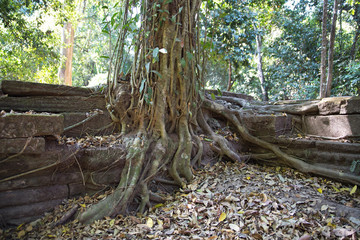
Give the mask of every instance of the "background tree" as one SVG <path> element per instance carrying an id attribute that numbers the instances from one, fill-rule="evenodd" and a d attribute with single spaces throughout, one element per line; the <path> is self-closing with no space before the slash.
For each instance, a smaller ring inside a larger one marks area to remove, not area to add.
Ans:
<path id="1" fill-rule="evenodd" d="M 1 64 L 0 69 L 0 81 L 5 79 L 10 80 L 35 81 L 42 82 L 46 81 L 58 83 L 56 75 L 57 68 L 59 61 L 59 56 L 58 51 L 59 39 L 53 30 L 44 26 L 45 21 L 44 17 L 52 17 L 55 10 L 59 8 L 59 3 L 56 1 L 23 1 L 1 0 L 0 5 L 0 60 Z"/>

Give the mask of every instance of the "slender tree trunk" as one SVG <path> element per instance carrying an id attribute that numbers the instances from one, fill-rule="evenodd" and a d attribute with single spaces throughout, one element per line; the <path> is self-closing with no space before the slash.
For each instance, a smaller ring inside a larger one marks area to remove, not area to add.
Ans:
<path id="1" fill-rule="evenodd" d="M 360 33 L 360 24 L 359 24 L 356 31 L 353 42 L 350 52 L 350 58 L 351 60 L 355 60 L 356 50 L 356 46 L 359 39 Z"/>
<path id="2" fill-rule="evenodd" d="M 322 41 L 321 56 L 320 81 L 320 98 L 324 98 L 326 94 L 326 67 L 327 43 L 327 32 L 326 28 L 327 24 L 327 9 L 328 1 L 326 0 L 324 0 L 323 6 L 322 25 Z"/>
<path id="3" fill-rule="evenodd" d="M 65 63 L 61 65 L 60 69 L 59 70 L 59 78 L 60 80 L 63 84 L 71 86 L 72 84 L 72 59 L 73 55 L 74 35 L 74 30 L 71 23 L 70 24 L 69 22 L 64 25 L 63 29 L 62 40 L 64 45 L 61 51 L 61 55 L 65 57 Z"/>
<path id="4" fill-rule="evenodd" d="M 360 4 L 356 5 L 354 1 L 354 8 L 355 12 L 354 17 L 353 15 L 355 21 L 357 24 L 356 32 L 355 33 L 353 43 L 350 52 L 350 58 L 351 60 L 355 60 L 356 52 L 356 46 L 359 39 L 360 33 Z"/>
<path id="5" fill-rule="evenodd" d="M 331 90 L 333 78 L 333 69 L 334 51 L 334 47 L 336 31 L 337 12 L 338 10 L 338 0 L 335 0 L 334 2 L 334 6 L 333 15 L 331 32 L 330 37 L 330 41 L 328 59 L 328 72 L 326 88 L 326 92 L 325 96 L 328 97 L 331 95 Z"/>
<path id="6" fill-rule="evenodd" d="M 256 39 L 257 53 L 258 63 L 257 67 L 258 75 L 260 82 L 261 89 L 262 95 L 262 100 L 264 101 L 268 101 L 268 93 L 267 93 L 265 80 L 263 72 L 262 60 L 262 56 L 261 52 L 262 44 L 261 36 L 257 34 Z"/>
<path id="7" fill-rule="evenodd" d="M 232 67 L 231 60 L 229 60 L 228 75 L 229 73 L 228 80 L 227 91 L 230 91 L 232 87 L 233 83 L 232 78 Z"/>

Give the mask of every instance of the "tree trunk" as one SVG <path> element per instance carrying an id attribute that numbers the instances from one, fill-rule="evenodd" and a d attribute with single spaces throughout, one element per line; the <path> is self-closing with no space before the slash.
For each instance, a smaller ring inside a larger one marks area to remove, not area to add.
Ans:
<path id="1" fill-rule="evenodd" d="M 356 46 L 359 39 L 360 33 L 360 25 L 359 23 L 354 37 L 354 38 L 350 52 L 350 58 L 351 60 L 355 60 L 356 52 Z"/>
<path id="2" fill-rule="evenodd" d="M 124 44 L 126 37 L 126 28 L 120 27 L 121 31 L 111 62 L 108 80 L 109 90 L 106 97 L 107 107 L 112 118 L 121 128 L 121 141 L 126 146 L 127 152 L 125 157 L 125 165 L 122 171 L 120 181 L 113 193 L 103 200 L 87 209 L 78 216 L 78 220 L 82 223 L 89 223 L 107 216 L 113 217 L 119 214 L 128 214 L 129 205 L 137 202 L 136 212 L 144 212 L 147 207 L 151 206 L 150 199 L 154 194 L 150 190 L 149 185 L 158 174 L 172 178 L 171 182 L 183 187 L 192 180 L 193 176 L 192 168 L 201 158 L 203 151 L 203 143 L 197 134 L 204 134 L 212 140 L 210 148 L 221 156 L 225 156 L 233 161 L 242 161 L 243 157 L 233 148 L 231 143 L 208 124 L 209 117 L 212 113 L 226 120 L 243 140 L 272 151 L 276 156 L 287 164 L 302 171 L 343 179 L 355 183 L 360 182 L 360 177 L 311 165 L 299 159 L 292 157 L 281 151 L 279 147 L 252 136 L 245 127 L 241 125 L 243 112 L 238 108 L 231 109 L 229 105 L 223 105 L 207 98 L 205 91 L 200 87 L 204 85 L 201 78 L 204 67 L 198 65 L 202 60 L 197 51 L 200 45 L 199 36 L 196 26 L 201 0 L 190 0 L 158 1 L 146 1 L 140 9 L 142 26 L 138 31 L 133 64 L 130 75 L 125 77 L 129 81 L 118 81 Z M 123 25 L 127 24 L 127 15 L 129 11 L 130 0 L 122 1 L 123 7 Z M 241 105 L 247 108 L 252 103 L 242 98 Z M 298 111 L 313 111 L 312 107 L 308 106 Z M 220 101 L 228 101 L 224 98 Z"/>
<path id="3" fill-rule="evenodd" d="M 232 76 L 232 67 L 231 60 L 229 60 L 228 73 L 229 76 L 228 77 L 227 91 L 230 91 L 233 85 Z"/>
<path id="4" fill-rule="evenodd" d="M 108 108 L 113 120 L 121 126 L 124 141 L 128 146 L 128 152 L 124 169 L 122 173 L 120 182 L 114 193 L 103 201 L 93 206 L 79 216 L 79 220 L 84 223 L 89 223 L 106 216 L 112 216 L 126 213 L 129 205 L 138 196 L 141 200 L 137 210 L 142 213 L 150 203 L 150 192 L 148 188 L 151 179 L 155 177 L 159 172 L 168 169 L 168 174 L 180 187 L 193 179 L 191 163 L 192 150 L 195 144 L 198 148 L 198 152 L 202 152 L 200 139 L 193 132 L 190 122 L 196 124 L 199 96 L 196 86 L 200 86 L 199 77 L 199 69 L 196 63 L 200 58 L 195 53 L 195 49 L 198 39 L 196 24 L 201 1 L 197 0 L 191 1 L 149 1 L 146 6 L 142 6 L 142 25 L 139 33 L 131 75 L 127 85 L 121 85 L 117 83 L 121 61 L 115 60 L 109 76 L 109 89 L 113 89 L 107 96 Z M 121 32 L 115 55 L 117 59 L 117 54 L 122 51 L 124 36 Z M 129 1 L 124 3 L 124 23 L 126 23 Z"/>
<path id="5" fill-rule="evenodd" d="M 336 31 L 337 12 L 338 10 L 338 0 L 335 0 L 334 3 L 333 15 L 331 31 L 330 37 L 330 41 L 328 57 L 328 73 L 326 87 L 326 92 L 325 96 L 328 97 L 331 95 L 331 91 L 333 76 L 333 69 L 334 51 L 334 47 Z"/>
<path id="6" fill-rule="evenodd" d="M 262 56 L 261 52 L 262 44 L 261 36 L 260 35 L 256 35 L 256 41 L 257 53 L 258 63 L 257 67 L 258 75 L 260 83 L 262 95 L 262 100 L 264 101 L 268 101 L 268 94 L 266 88 L 266 84 L 263 72 L 262 60 Z"/>
<path id="7" fill-rule="evenodd" d="M 72 86 L 72 59 L 73 55 L 74 35 L 74 30 L 71 23 L 69 22 L 64 25 L 62 37 L 63 47 L 61 51 L 61 55 L 65 58 L 65 63 L 60 66 L 59 71 L 59 78 L 62 83 L 66 85 Z"/>
<path id="8" fill-rule="evenodd" d="M 354 11 L 355 11 L 354 15 L 354 19 L 357 24 L 356 32 L 355 33 L 353 43 L 350 52 L 350 58 L 351 60 L 355 60 L 356 53 L 356 49 L 357 41 L 359 40 L 360 32 L 360 4 L 356 4 L 356 2 L 354 2 Z"/>
<path id="9" fill-rule="evenodd" d="M 324 98 L 326 95 L 326 69 L 327 63 L 326 65 L 327 45 L 327 9 L 328 1 L 326 0 L 324 0 L 323 6 L 322 23 L 322 39 L 321 56 L 320 81 L 320 98 Z"/>

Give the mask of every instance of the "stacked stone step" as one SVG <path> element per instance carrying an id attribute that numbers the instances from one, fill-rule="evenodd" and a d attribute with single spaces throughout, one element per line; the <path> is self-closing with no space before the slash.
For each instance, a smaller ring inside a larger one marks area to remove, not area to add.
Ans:
<path id="1" fill-rule="evenodd" d="M 85 135 L 100 133 L 104 134 L 112 132 L 112 128 L 106 128 L 98 133 L 98 129 L 111 123 L 110 117 L 105 109 L 104 95 L 93 93 L 90 89 L 44 84 L 3 81 L 0 88 L 0 200 L 0 227 L 28 222 L 39 217 L 59 204 L 65 199 L 93 189 L 97 190 L 106 185 L 118 182 L 123 163 L 118 158 L 124 154 L 124 148 L 110 148 L 80 149 L 76 145 L 72 146 L 63 145 L 58 143 L 58 136 L 65 134 L 69 136 L 80 137 Z M 101 110 L 104 112 L 84 123 L 64 133 L 64 129 L 87 119 L 89 111 L 95 109 Z M 112 170 L 106 172 L 102 171 L 101 167 L 111 166 Z"/>
<path id="2" fill-rule="evenodd" d="M 325 98 L 321 100 L 318 104 L 319 113 L 317 115 L 309 116 L 305 117 L 305 130 L 307 134 L 318 136 L 333 138 L 360 138 L 360 97 L 334 97 L 330 98 Z"/>
<path id="3" fill-rule="evenodd" d="M 2 81 L 0 88 L 1 95 L 0 96 L 0 110 L 9 111 L 19 111 L 23 112 L 31 110 L 38 112 L 45 112 L 62 114 L 64 117 L 64 127 L 65 129 L 88 118 L 91 111 L 97 110 L 101 113 L 80 125 L 65 132 L 66 136 L 81 136 L 99 134 L 108 134 L 114 131 L 114 127 L 111 126 L 111 118 L 107 110 L 104 95 L 97 91 L 87 88 L 74 87 L 62 85 L 43 84 L 17 81 Z"/>
<path id="4" fill-rule="evenodd" d="M 59 176 L 54 169 L 59 166 L 58 162 L 63 160 L 65 165 L 70 159 L 64 159 L 64 149 L 52 150 L 47 146 L 49 136 L 62 134 L 64 127 L 64 116 L 57 114 L 20 114 L 22 113 L 4 114 L 0 118 L 0 215 L 4 223 L 9 224 L 14 223 L 18 224 L 31 218 L 35 218 L 59 204 L 63 199 L 82 191 L 82 185 L 76 184 L 76 179 L 68 177 L 59 182 Z"/>

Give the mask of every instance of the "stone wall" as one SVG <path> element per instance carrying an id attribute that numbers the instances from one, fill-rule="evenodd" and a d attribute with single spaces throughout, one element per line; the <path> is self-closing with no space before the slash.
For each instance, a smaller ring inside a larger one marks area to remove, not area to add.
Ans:
<path id="1" fill-rule="evenodd" d="M 5 226 L 30 221 L 39 217 L 66 199 L 87 192 L 102 190 L 107 184 L 117 183 L 120 177 L 118 173 L 124 166 L 123 156 L 126 149 L 120 144 L 110 147 L 79 148 L 75 145 L 60 144 L 60 135 L 76 137 L 109 134 L 117 130 L 111 125 L 111 119 L 106 109 L 103 95 L 90 89 L 44 84 L 3 81 L 0 88 L 0 226 Z M 313 164 L 325 165 L 346 172 L 351 172 L 351 167 L 360 157 L 360 144 L 356 142 L 360 135 L 360 97 L 342 97 L 340 98 L 329 98 L 309 102 L 310 107 L 303 107 L 299 101 L 271 103 L 273 105 L 261 105 L 262 113 L 254 114 L 253 112 L 243 115 L 242 121 L 252 134 L 279 145 L 282 150 L 300 158 L 307 159 Z M 301 114 L 278 111 L 284 105 L 297 107 L 297 109 L 312 109 Z M 241 98 L 252 102 L 252 98 L 239 94 L 227 93 L 227 97 Z M 112 166 L 110 171 L 103 170 L 108 166 Z M 252 148 L 254 152 L 263 150 Z"/>
<path id="2" fill-rule="evenodd" d="M 0 223 L 2 227 L 30 221 L 39 217 L 59 204 L 65 199 L 87 192 L 104 188 L 106 185 L 118 182 L 119 178 L 118 172 L 122 169 L 123 163 L 119 157 L 123 155 L 124 149 L 120 146 L 109 148 L 100 147 L 84 149 L 59 143 L 60 135 L 79 137 L 87 135 L 112 133 L 114 129 L 111 125 L 111 119 L 105 108 L 104 96 L 86 89 L 43 84 L 3 81 L 1 84 L 0 109 Z M 113 164 L 113 168 L 106 172 L 98 167 L 110 165 Z M 90 118 L 90 120 L 71 128 L 69 127 Z M 101 164 L 97 163 L 101 158 Z M 64 129 L 70 129 L 65 132 Z"/>

